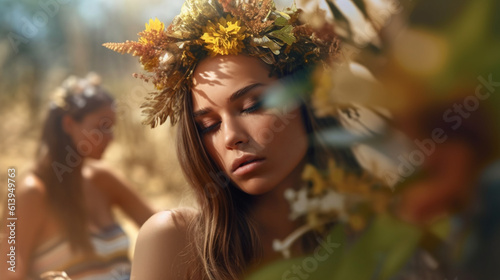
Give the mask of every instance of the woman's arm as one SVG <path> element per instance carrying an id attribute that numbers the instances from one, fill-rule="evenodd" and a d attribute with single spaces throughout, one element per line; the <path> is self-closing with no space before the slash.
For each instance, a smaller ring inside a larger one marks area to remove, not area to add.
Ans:
<path id="1" fill-rule="evenodd" d="M 18 220 L 6 220 L 10 216 L 7 210 L 2 221 L 6 221 L 10 227 L 4 225 L 1 230 L 2 238 L 0 246 L 1 260 L 0 270 L 2 270 L 1 275 L 5 275 L 5 280 L 26 280 L 30 263 L 30 259 L 39 236 L 46 221 L 47 208 L 45 187 L 42 182 L 32 175 L 30 175 L 16 188 L 15 195 L 15 217 Z M 10 259 L 15 261 L 9 263 Z"/>
<path id="2" fill-rule="evenodd" d="M 140 230 L 135 249 L 132 271 L 131 280 L 139 280 L 143 279 L 156 280 L 184 279 L 187 271 L 187 263 L 195 258 L 192 252 L 186 251 L 188 243 L 187 230 L 189 222 L 195 215 L 195 210 L 185 208 L 171 211 L 163 211 L 156 214 L 149 219 Z"/>
<path id="3" fill-rule="evenodd" d="M 135 191 L 123 180 L 106 168 L 100 167 L 94 167 L 92 179 L 106 194 L 110 199 L 112 204 L 116 205 L 122 209 L 140 228 L 155 212 L 139 195 L 136 191 Z"/>

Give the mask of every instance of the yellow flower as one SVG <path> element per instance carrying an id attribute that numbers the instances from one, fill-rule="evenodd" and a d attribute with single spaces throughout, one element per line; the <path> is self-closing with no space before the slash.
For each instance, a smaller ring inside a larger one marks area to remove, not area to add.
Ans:
<path id="1" fill-rule="evenodd" d="M 306 165 L 302 173 L 302 179 L 307 181 L 311 181 L 313 186 L 313 194 L 317 195 L 322 193 L 327 187 L 327 183 L 319 172 L 314 166 L 310 164 L 306 164 Z"/>
<path id="2" fill-rule="evenodd" d="M 218 54 L 223 55 L 229 55 L 231 54 L 235 55 L 241 52 L 241 51 L 244 46 L 243 41 L 246 36 L 244 33 L 245 27 L 240 26 L 240 21 L 228 15 L 226 18 L 222 18 L 215 24 L 210 21 L 208 23 L 203 29 L 204 34 L 200 37 L 206 45 L 205 46 L 209 51 L 210 56 L 214 56 Z"/>
<path id="3" fill-rule="evenodd" d="M 332 100 L 332 90 L 334 89 L 335 85 L 332 78 L 333 74 L 332 70 L 326 69 L 318 69 L 313 73 L 312 79 L 315 86 L 314 91 L 312 97 L 312 106 L 316 115 L 319 117 L 323 117 L 335 115 L 338 108 L 338 104 L 335 104 Z"/>
<path id="4" fill-rule="evenodd" d="M 144 32 L 147 33 L 155 32 L 158 33 L 164 31 L 165 27 L 163 23 L 159 20 L 156 17 L 154 20 L 152 19 L 149 20 L 149 24 L 147 23 L 145 24 L 145 28 Z M 153 42 L 147 39 L 144 36 L 139 39 L 139 42 L 143 44 L 148 44 L 146 43 L 151 42 L 151 43 Z"/>

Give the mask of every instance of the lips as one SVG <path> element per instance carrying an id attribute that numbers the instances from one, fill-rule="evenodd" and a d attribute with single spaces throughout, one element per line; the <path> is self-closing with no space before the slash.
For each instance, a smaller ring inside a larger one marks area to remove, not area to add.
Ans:
<path id="1" fill-rule="evenodd" d="M 264 160 L 264 158 L 253 155 L 246 155 L 239 158 L 238 158 L 232 163 L 231 168 L 231 172 L 233 172 L 233 173 L 239 169 L 247 165 L 251 164 L 255 162 L 260 162 Z"/>

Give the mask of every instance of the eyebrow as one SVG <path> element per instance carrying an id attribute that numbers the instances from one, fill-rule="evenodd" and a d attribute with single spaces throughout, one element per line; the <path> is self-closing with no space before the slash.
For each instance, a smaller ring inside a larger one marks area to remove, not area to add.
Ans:
<path id="1" fill-rule="evenodd" d="M 240 98 L 252 90 L 256 88 L 265 85 L 261 83 L 253 83 L 238 90 L 232 94 L 231 95 L 228 100 L 231 102 L 233 102 Z M 196 118 L 200 116 L 204 115 L 212 111 L 208 108 L 203 108 L 193 113 L 193 117 Z"/>

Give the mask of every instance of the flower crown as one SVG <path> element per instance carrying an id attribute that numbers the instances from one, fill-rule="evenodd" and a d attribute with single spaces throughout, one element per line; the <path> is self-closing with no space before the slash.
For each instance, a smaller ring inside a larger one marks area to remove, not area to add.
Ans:
<path id="1" fill-rule="evenodd" d="M 97 87 L 99 87 L 101 83 L 101 79 L 99 75 L 93 72 L 89 72 L 85 78 L 79 78 L 75 76 L 71 76 L 64 80 L 61 86 L 57 88 L 51 97 L 49 105 L 51 109 L 59 108 L 66 112 L 75 109 L 81 109 L 87 105 L 88 99 L 93 97 L 97 92 Z"/>
<path id="2" fill-rule="evenodd" d="M 142 106 L 147 117 L 144 123 L 154 127 L 163 123 L 169 118 L 172 126 L 178 121 L 182 107 L 183 97 L 191 87 L 191 77 L 196 66 L 201 60 L 209 56 L 243 54 L 257 57 L 272 67 L 272 73 L 281 76 L 320 62 L 328 63 L 338 49 L 339 42 L 330 25 L 316 31 L 300 19 L 302 11 L 294 6 L 281 11 L 276 10 L 273 0 L 186 0 L 179 15 L 175 17 L 169 27 L 165 30 L 165 25 L 157 19 L 149 21 L 144 31 L 140 32 L 138 41 L 127 41 L 123 43 L 106 43 L 102 45 L 119 53 L 130 53 L 134 56 L 138 56 L 146 74 L 133 74 L 137 77 L 154 84 L 156 91 L 149 94 L 146 101 Z"/>

